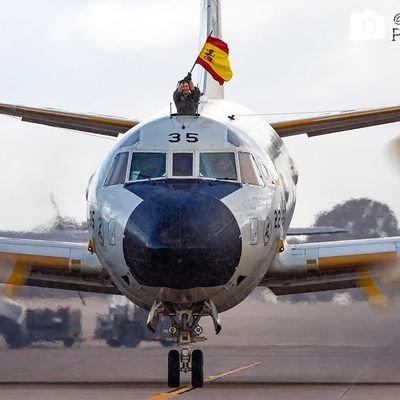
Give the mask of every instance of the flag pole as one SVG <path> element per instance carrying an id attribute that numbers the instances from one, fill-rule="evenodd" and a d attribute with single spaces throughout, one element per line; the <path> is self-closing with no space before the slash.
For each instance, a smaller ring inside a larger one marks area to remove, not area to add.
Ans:
<path id="1" fill-rule="evenodd" d="M 196 56 L 196 59 L 190 71 L 191 74 L 196 64 L 197 58 Z M 208 38 L 212 35 L 213 31 L 212 29 L 211 31 L 207 37 L 205 43 L 207 43 Z M 204 46 L 203 44 L 203 46 L 202 49 Z"/>

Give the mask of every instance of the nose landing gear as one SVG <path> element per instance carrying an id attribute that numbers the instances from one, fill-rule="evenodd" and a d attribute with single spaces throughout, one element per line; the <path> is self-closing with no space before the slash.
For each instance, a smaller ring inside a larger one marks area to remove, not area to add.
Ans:
<path id="1" fill-rule="evenodd" d="M 204 367 L 203 354 L 201 350 L 196 349 L 192 351 L 191 345 L 196 342 L 206 340 L 206 338 L 201 336 L 203 329 L 198 323 L 202 315 L 194 315 L 192 310 L 177 311 L 168 332 L 173 336 L 180 347 L 180 351 L 176 350 L 170 350 L 168 357 L 168 387 L 177 387 L 180 383 L 180 372 L 191 372 L 191 383 L 194 388 L 202 387 L 204 382 Z"/>
<path id="2" fill-rule="evenodd" d="M 210 301 L 206 301 L 200 303 L 192 304 L 190 307 L 183 309 L 174 304 L 163 304 L 159 302 L 154 304 L 152 309 L 149 314 L 148 327 L 153 328 L 157 323 L 158 317 L 161 313 L 165 315 L 169 315 L 172 321 L 171 325 L 168 330 L 170 334 L 179 346 L 180 350 L 170 350 L 168 356 L 168 387 L 178 387 L 180 384 L 180 372 L 186 373 L 191 372 L 191 383 L 194 388 L 202 387 L 204 383 L 204 363 L 203 352 L 198 349 L 191 350 L 194 343 L 207 340 L 202 336 L 203 330 L 199 323 L 201 316 L 211 316 L 213 320 L 216 333 L 220 333 L 221 327 L 216 308 L 214 304 Z"/>

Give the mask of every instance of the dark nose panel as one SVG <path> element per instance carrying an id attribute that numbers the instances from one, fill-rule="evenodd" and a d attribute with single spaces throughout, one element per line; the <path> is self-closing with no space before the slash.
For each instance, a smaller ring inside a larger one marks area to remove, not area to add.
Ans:
<path id="1" fill-rule="evenodd" d="M 204 184 L 148 184 L 141 185 L 136 183 L 126 188 L 142 197 L 143 201 L 131 214 L 124 233 L 123 249 L 126 262 L 136 280 L 142 285 L 180 289 L 187 289 L 197 287 L 206 287 L 222 285 L 228 282 L 240 260 L 241 252 L 241 243 L 240 230 L 232 212 L 217 198 L 212 195 L 216 188 L 211 187 L 209 192 Z"/>

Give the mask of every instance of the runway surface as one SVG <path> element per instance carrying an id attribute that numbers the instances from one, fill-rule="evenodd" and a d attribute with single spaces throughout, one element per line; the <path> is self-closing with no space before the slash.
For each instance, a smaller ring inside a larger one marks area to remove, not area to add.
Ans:
<path id="1" fill-rule="evenodd" d="M 205 384 L 205 388 L 192 390 L 189 385 L 190 375 L 182 375 L 181 391 L 174 392 L 166 386 L 166 362 L 168 349 L 155 342 L 143 342 L 135 349 L 111 348 L 99 341 L 90 340 L 90 333 L 96 313 L 103 311 L 103 305 L 89 302 L 83 312 L 87 314 L 84 327 L 87 341 L 66 350 L 59 344 L 40 343 L 25 349 L 11 350 L 0 344 L 0 399 L 116 399 L 152 399 L 163 400 L 172 398 L 191 399 L 264 399 L 392 399 L 400 398 L 400 307 L 396 306 L 385 312 L 378 312 L 364 303 L 347 306 L 339 306 L 335 304 L 311 305 L 270 304 L 248 301 L 237 309 L 222 315 L 223 331 L 218 337 L 212 332 L 210 323 L 205 324 L 209 341 L 198 346 L 204 350 L 206 378 L 254 363 L 261 363 Z"/>

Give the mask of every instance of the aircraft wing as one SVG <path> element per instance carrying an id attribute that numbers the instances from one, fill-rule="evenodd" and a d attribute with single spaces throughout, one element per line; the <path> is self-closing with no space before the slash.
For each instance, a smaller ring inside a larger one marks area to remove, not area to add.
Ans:
<path id="1" fill-rule="evenodd" d="M 120 133 L 124 133 L 131 128 L 139 123 L 140 121 L 116 117 L 94 114 L 74 113 L 48 108 L 37 108 L 10 104 L 0 103 L 0 114 L 8 115 L 21 118 L 23 121 L 52 126 L 88 132 L 115 137 Z M 276 122 L 270 124 L 281 137 L 303 134 L 310 136 L 316 136 L 325 134 L 400 121 L 400 106 L 380 108 L 360 111 L 351 111 L 308 118 Z"/>
<path id="2" fill-rule="evenodd" d="M 119 133 L 124 133 L 131 128 L 139 123 L 139 121 L 116 117 L 92 114 L 74 113 L 48 108 L 38 108 L 0 103 L 0 114 L 3 114 L 21 118 L 23 121 L 40 124 L 76 130 L 94 133 L 109 136 L 117 137 Z"/>
<path id="3" fill-rule="evenodd" d="M 6 284 L 6 293 L 12 294 L 14 285 L 38 286 L 42 287 L 111 294 L 120 294 L 119 290 L 113 285 L 107 273 L 100 263 L 95 254 L 91 254 L 87 249 L 87 244 L 81 243 L 57 242 L 41 240 L 19 239 L 0 238 L 0 283 Z"/>
<path id="4" fill-rule="evenodd" d="M 393 273 L 398 274 L 400 267 L 400 237 L 354 240 L 286 245 L 284 251 L 276 255 L 271 267 L 260 283 L 260 286 L 266 286 L 277 295 L 281 295 L 353 288 L 358 287 L 364 287 L 373 292 L 379 290 L 375 287 L 374 278 L 383 278 L 388 279 L 390 272 L 392 281 L 394 278 Z"/>
<path id="5" fill-rule="evenodd" d="M 299 228 L 295 227 L 293 228 L 288 228 L 287 233 L 288 237 L 289 236 L 318 235 L 323 234 L 328 234 L 345 233 L 349 232 L 348 229 L 340 228 L 332 226 L 318 226 L 314 227 L 303 227 Z"/>
<path id="6" fill-rule="evenodd" d="M 306 134 L 310 137 L 371 126 L 385 124 L 400 121 L 400 106 L 380 108 L 360 111 L 352 111 L 332 114 L 308 118 L 270 123 L 274 130 L 282 137 L 293 136 L 293 135 Z"/>

